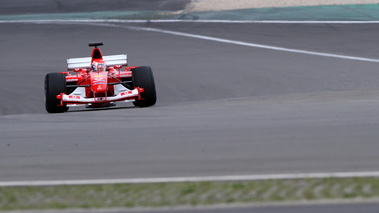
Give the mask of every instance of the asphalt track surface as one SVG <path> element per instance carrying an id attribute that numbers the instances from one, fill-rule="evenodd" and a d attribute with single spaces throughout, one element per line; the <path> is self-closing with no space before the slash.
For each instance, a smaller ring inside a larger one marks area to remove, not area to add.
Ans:
<path id="1" fill-rule="evenodd" d="M 206 209 L 188 210 L 168 211 L 174 213 L 174 212 L 181 213 L 231 213 L 229 212 L 238 213 L 291 213 L 295 212 L 310 213 L 356 213 L 377 213 L 379 206 L 378 204 L 341 204 L 335 205 L 337 204 L 329 205 L 309 205 L 301 206 L 303 205 L 293 206 L 289 206 L 257 207 L 234 208 L 218 209 Z M 167 211 L 155 211 L 158 213 L 169 212 Z"/>
<path id="2" fill-rule="evenodd" d="M 255 48 L 132 29 L 131 26 L 156 28 L 284 47 L 374 58 L 378 58 L 377 24 L 350 25 L 264 24 L 202 24 L 198 23 L 164 24 L 1 24 L 1 37 L 0 41 L 2 68 L 0 81 L 1 95 L 0 139 L 1 143 L 0 181 L 130 178 L 283 173 L 349 171 L 378 171 L 378 166 L 378 90 L 379 74 L 376 63 L 307 55 Z M 88 56 L 91 51 L 86 44 L 92 41 L 102 41 L 106 44 L 102 49 L 104 54 L 128 53 L 130 65 L 150 65 L 153 69 L 157 86 L 158 104 L 150 108 L 135 108 L 126 104 L 114 109 L 95 110 L 73 109 L 63 114 L 48 114 L 44 112 L 43 95 L 43 80 L 46 73 L 65 71 L 65 58 Z"/>

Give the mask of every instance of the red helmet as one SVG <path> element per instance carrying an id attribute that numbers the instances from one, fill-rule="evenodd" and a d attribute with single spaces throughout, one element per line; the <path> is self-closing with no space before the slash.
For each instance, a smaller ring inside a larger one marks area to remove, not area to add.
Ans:
<path id="1" fill-rule="evenodd" d="M 93 61 L 92 66 L 91 64 L 92 71 L 100 72 L 102 71 L 106 71 L 106 65 L 104 61 L 103 60 L 99 60 L 97 61 Z"/>

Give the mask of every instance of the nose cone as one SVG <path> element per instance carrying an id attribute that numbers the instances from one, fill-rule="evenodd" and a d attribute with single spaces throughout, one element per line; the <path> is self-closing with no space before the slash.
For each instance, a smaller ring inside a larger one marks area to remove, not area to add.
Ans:
<path id="1" fill-rule="evenodd" d="M 97 93 L 103 93 L 107 91 L 107 73 L 105 72 L 100 72 L 98 73 L 91 73 L 91 82 L 92 90 Z"/>

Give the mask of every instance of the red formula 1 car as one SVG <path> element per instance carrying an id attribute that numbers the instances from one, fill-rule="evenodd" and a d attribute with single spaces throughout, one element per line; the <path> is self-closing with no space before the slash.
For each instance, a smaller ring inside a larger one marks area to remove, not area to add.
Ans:
<path id="1" fill-rule="evenodd" d="M 156 95 L 155 84 L 151 68 L 147 66 L 141 66 L 129 67 L 127 61 L 127 55 L 123 54 L 117 55 L 103 56 L 98 46 L 102 46 L 103 42 L 89 43 L 89 47 L 94 47 L 91 57 L 77 58 L 67 59 L 68 68 L 67 72 L 53 73 L 47 74 L 45 78 L 45 106 L 48 113 L 58 113 L 67 111 L 70 106 L 84 105 L 89 108 L 114 106 L 117 101 L 131 102 L 138 107 L 148 107 L 156 104 Z"/>

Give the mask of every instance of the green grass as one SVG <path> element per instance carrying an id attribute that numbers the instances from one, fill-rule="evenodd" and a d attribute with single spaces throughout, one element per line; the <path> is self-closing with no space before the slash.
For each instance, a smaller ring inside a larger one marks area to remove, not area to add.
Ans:
<path id="1" fill-rule="evenodd" d="M 82 208 L 119 208 L 152 207 L 195 206 L 200 205 L 232 204 L 241 203 L 249 204 L 256 203 L 310 201 L 330 199 L 353 199 L 358 198 L 362 199 L 375 198 L 379 197 L 379 178 L 325 178 L 323 179 L 302 179 L 280 180 L 240 181 L 212 182 L 155 183 L 137 184 L 86 185 L 42 186 L 16 187 L 0 187 L 0 210 L 53 209 Z"/>

